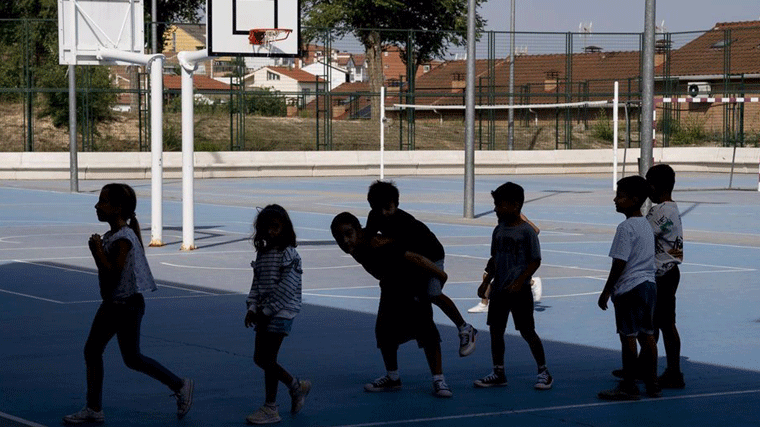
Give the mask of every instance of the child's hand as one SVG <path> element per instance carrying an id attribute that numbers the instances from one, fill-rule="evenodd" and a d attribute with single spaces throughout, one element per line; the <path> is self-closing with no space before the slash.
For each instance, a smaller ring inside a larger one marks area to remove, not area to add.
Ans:
<path id="1" fill-rule="evenodd" d="M 489 283 L 485 281 L 484 280 L 478 288 L 477 293 L 478 297 L 482 299 L 486 299 L 486 292 L 488 288 Z"/>
<path id="2" fill-rule="evenodd" d="M 254 312 L 250 310 L 246 312 L 246 314 L 244 322 L 246 328 L 253 326 L 256 322 L 258 315 Z"/>
<path id="3" fill-rule="evenodd" d="M 598 303 L 599 307 L 603 310 L 606 310 L 608 307 L 608 301 L 611 295 L 607 292 L 602 292 L 599 298 Z"/>
<path id="4" fill-rule="evenodd" d="M 88 242 L 88 245 L 92 253 L 96 253 L 99 249 L 102 249 L 102 240 L 100 235 L 98 234 L 92 234 Z"/>
<path id="5" fill-rule="evenodd" d="M 444 285 L 448 279 L 448 275 L 443 270 L 439 276 L 439 279 L 441 284 L 441 288 L 443 288 Z"/>

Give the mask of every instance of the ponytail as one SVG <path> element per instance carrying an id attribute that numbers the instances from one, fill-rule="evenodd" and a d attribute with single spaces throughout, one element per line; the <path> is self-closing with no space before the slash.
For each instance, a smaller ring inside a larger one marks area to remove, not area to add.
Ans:
<path id="1" fill-rule="evenodd" d="M 144 247 L 143 241 L 141 235 L 140 226 L 138 221 L 134 213 L 133 212 L 128 222 L 128 226 L 130 227 L 137 237 L 140 244 Z"/>

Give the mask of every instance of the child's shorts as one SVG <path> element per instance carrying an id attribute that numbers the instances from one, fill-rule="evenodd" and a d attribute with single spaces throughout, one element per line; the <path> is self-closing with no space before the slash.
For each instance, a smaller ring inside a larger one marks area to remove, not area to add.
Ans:
<path id="1" fill-rule="evenodd" d="M 506 329 L 509 313 L 512 313 L 514 325 L 516 330 L 527 331 L 535 329 L 533 296 L 529 286 L 527 286 L 517 293 L 500 293 L 492 297 L 489 301 L 487 323 L 492 329 Z"/>
<path id="2" fill-rule="evenodd" d="M 655 327 L 659 328 L 676 323 L 676 293 L 680 279 L 680 271 L 677 265 L 662 275 L 656 278 L 657 292 L 657 302 L 655 306 L 654 323 Z"/>
<path id="3" fill-rule="evenodd" d="M 278 317 L 270 317 L 268 321 L 261 322 L 257 322 L 255 326 L 255 332 L 264 332 L 288 335 L 292 329 L 293 319 L 289 319 Z"/>
<path id="4" fill-rule="evenodd" d="M 443 286 L 439 278 L 431 276 L 428 282 L 428 288 L 427 293 L 430 298 L 435 297 L 441 295 Z M 433 262 L 435 265 L 442 270 L 444 270 L 444 258 Z"/>
<path id="5" fill-rule="evenodd" d="M 657 296 L 657 291 L 655 283 L 646 281 L 629 291 L 615 297 L 614 304 L 617 333 L 624 336 L 638 336 L 639 333 L 650 335 L 654 334 L 654 313 Z"/>

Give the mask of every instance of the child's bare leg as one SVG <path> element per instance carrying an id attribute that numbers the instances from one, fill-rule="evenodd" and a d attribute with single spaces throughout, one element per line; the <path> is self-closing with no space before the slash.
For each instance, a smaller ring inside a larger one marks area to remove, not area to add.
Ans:
<path id="1" fill-rule="evenodd" d="M 623 369 L 623 380 L 630 384 L 635 384 L 637 366 L 637 341 L 636 337 L 630 336 L 620 335 Z"/>
<path id="2" fill-rule="evenodd" d="M 680 366 L 680 358 L 681 340 L 675 323 L 670 323 L 672 324 L 666 325 L 661 329 L 663 342 L 667 360 L 666 368 L 671 371 L 677 373 L 681 371 Z"/>
<path id="3" fill-rule="evenodd" d="M 466 323 L 458 309 L 454 303 L 449 297 L 442 293 L 438 295 L 432 297 L 431 302 L 441 309 L 444 314 L 458 327 L 463 327 Z"/>
<path id="4" fill-rule="evenodd" d="M 542 342 L 537 334 L 534 329 L 526 331 L 520 330 L 521 336 L 522 336 L 528 344 L 532 354 L 539 368 L 544 367 L 546 363 L 544 348 Z"/>
<path id="5" fill-rule="evenodd" d="M 293 383 L 294 379 L 288 372 L 277 363 L 277 356 L 285 335 L 263 332 L 256 333 L 254 360 L 255 364 L 264 370 L 265 381 L 265 403 L 275 404 L 279 382 L 282 382 L 289 386 Z"/>
<path id="6" fill-rule="evenodd" d="M 442 375 L 442 371 L 441 350 L 440 343 L 436 342 L 436 343 L 428 345 L 424 347 L 425 356 L 432 375 Z"/>
<path id="7" fill-rule="evenodd" d="M 653 384 L 656 382 L 657 362 L 657 345 L 654 336 L 649 334 L 640 334 L 636 337 L 641 347 L 640 354 L 640 367 L 642 370 L 643 379 L 646 384 Z"/>
<path id="8" fill-rule="evenodd" d="M 380 349 L 384 364 L 386 370 L 390 372 L 398 370 L 398 366 L 397 347 L 382 347 Z"/>
<path id="9" fill-rule="evenodd" d="M 496 366 L 504 366 L 505 343 L 504 336 L 505 332 L 505 328 L 494 328 L 492 325 L 490 329 L 491 343 L 491 349 L 493 365 Z"/>

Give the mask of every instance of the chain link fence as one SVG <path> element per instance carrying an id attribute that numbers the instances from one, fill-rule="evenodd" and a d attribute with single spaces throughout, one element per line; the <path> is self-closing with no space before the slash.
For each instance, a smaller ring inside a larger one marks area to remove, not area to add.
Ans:
<path id="1" fill-rule="evenodd" d="M 509 148 L 510 122 L 514 124 L 512 146 L 518 150 L 600 148 L 612 146 L 612 106 L 592 103 L 612 100 L 614 81 L 620 82 L 620 143 L 638 147 L 640 121 L 640 69 L 643 39 L 640 33 L 540 33 L 491 31 L 481 33 L 476 44 L 476 105 L 481 106 L 476 115 L 476 148 L 485 150 Z M 379 92 L 371 87 L 365 48 L 354 36 L 339 37 L 327 30 L 310 30 L 315 39 L 305 44 L 302 59 L 227 57 L 208 60 L 195 74 L 195 144 L 198 151 L 255 150 L 376 150 L 380 145 Z M 760 139 L 760 103 L 752 99 L 760 96 L 760 28 L 748 23 L 720 24 L 708 31 L 657 34 L 655 67 L 657 145 L 757 146 Z M 381 55 L 386 98 L 385 148 L 390 149 L 460 150 L 464 148 L 465 46 L 449 45 L 443 57 L 417 58 L 421 53 L 413 48 L 432 34 L 413 30 L 375 30 L 384 38 L 394 38 L 398 43 L 385 46 Z M 57 65 L 57 22 L 48 20 L 0 20 L 0 151 L 68 151 L 68 92 L 65 66 Z M 149 79 L 143 67 L 77 66 L 78 140 L 82 151 L 129 151 L 150 149 Z M 180 32 L 184 26 L 205 34 L 202 24 L 162 24 L 174 32 L 163 47 L 167 58 L 164 74 L 164 143 L 167 150 L 181 149 L 181 117 L 178 67 L 175 50 L 181 47 L 177 34 L 192 36 L 192 31 Z M 683 98 L 682 102 L 660 102 L 661 98 Z M 508 105 L 520 106 L 510 116 Z M 549 108 L 545 104 L 572 104 Z M 715 102 L 695 102 L 710 97 Z"/>

